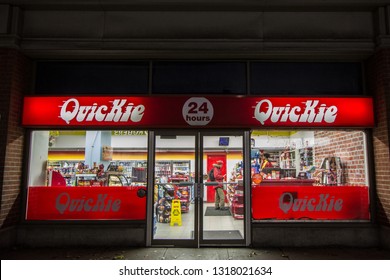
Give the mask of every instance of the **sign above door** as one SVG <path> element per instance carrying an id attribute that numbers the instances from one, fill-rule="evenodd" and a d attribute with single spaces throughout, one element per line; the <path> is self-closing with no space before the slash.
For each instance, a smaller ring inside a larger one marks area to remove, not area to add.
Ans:
<path id="1" fill-rule="evenodd" d="M 24 97 L 22 125 L 26 127 L 116 127 L 123 126 L 135 128 L 189 128 L 193 127 L 202 128 L 262 128 L 305 127 L 309 128 L 318 127 L 371 127 L 375 126 L 372 98 L 306 97 L 277 97 L 209 96 L 200 97 L 184 96 L 58 96 L 54 97 Z"/>

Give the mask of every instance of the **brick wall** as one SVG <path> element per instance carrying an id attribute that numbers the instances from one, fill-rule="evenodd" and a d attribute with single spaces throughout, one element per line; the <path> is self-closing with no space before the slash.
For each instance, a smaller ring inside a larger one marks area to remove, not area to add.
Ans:
<path id="1" fill-rule="evenodd" d="M 24 140 L 24 131 L 20 125 L 22 98 L 25 93 L 28 92 L 31 84 L 31 62 L 17 50 L 0 49 L 0 110 L 1 114 L 0 127 L 1 134 L 0 137 L 0 179 L 1 201 L 0 226 L 2 228 L 16 224 L 20 220 L 21 214 L 21 190 Z"/>
<path id="2" fill-rule="evenodd" d="M 366 181 L 365 170 L 364 141 L 364 134 L 360 131 L 343 131 L 339 130 L 337 131 L 315 131 L 315 148 L 314 152 L 315 156 L 315 166 L 320 167 L 323 158 L 333 156 L 340 157 L 343 167 L 343 185 L 367 185 Z"/>
<path id="3" fill-rule="evenodd" d="M 377 125 L 373 131 L 373 140 L 375 163 L 375 170 L 377 197 L 377 219 L 380 224 L 390 226 L 390 175 L 389 132 L 389 119 L 390 111 L 389 107 L 390 103 L 390 49 L 381 49 L 367 61 L 366 69 L 368 89 L 369 93 L 374 95 L 375 101 L 375 114 Z"/>

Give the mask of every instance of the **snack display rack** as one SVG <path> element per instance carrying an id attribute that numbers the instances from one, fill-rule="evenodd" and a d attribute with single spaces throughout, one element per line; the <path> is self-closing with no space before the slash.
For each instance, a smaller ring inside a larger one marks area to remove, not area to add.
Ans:
<path id="1" fill-rule="evenodd" d="M 176 199 L 180 199 L 181 207 L 181 213 L 185 213 L 189 212 L 190 202 L 190 184 L 180 184 L 182 183 L 189 182 L 189 177 L 187 176 L 177 176 L 169 178 L 169 182 L 171 183 L 174 188 L 174 198 Z"/>
<path id="2" fill-rule="evenodd" d="M 233 216 L 234 219 L 244 219 L 244 191 L 243 180 L 238 180 L 238 182 L 236 186 L 235 185 L 235 190 L 231 206 L 231 212 Z"/>
<path id="3" fill-rule="evenodd" d="M 191 199 L 191 189 L 190 191 L 191 184 L 189 184 L 189 176 L 174 176 L 168 178 L 168 183 L 157 183 L 155 189 L 155 194 L 157 199 L 156 208 L 156 216 L 157 222 L 164 223 L 170 223 L 171 213 L 171 204 L 173 199 L 180 199 L 181 209 L 181 213 L 185 213 L 189 212 L 190 203 Z"/>

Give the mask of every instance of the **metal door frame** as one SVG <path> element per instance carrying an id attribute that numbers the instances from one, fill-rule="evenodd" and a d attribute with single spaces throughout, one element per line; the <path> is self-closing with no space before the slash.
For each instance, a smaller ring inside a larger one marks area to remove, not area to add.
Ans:
<path id="1" fill-rule="evenodd" d="M 202 175 L 203 165 L 203 155 L 204 151 L 203 144 L 203 136 L 216 136 L 220 135 L 243 136 L 243 156 L 244 166 L 250 166 L 250 131 L 244 130 L 220 130 L 158 130 L 148 131 L 148 166 L 147 170 L 148 174 L 147 179 L 148 188 L 147 197 L 147 218 L 146 241 L 146 246 L 166 246 L 187 247 L 216 246 L 249 246 L 251 238 L 250 217 L 250 168 L 244 168 L 244 211 L 245 215 L 244 222 L 244 238 L 241 240 L 203 240 L 203 181 Z M 155 137 L 158 135 L 178 135 L 195 136 L 195 172 L 194 185 L 195 189 L 194 218 L 194 239 L 153 239 L 153 202 L 155 166 Z"/>

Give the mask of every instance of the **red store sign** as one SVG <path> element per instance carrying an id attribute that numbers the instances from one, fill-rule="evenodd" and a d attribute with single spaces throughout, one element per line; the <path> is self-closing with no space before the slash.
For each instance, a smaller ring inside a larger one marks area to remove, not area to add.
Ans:
<path id="1" fill-rule="evenodd" d="M 368 187 L 364 186 L 339 186 L 335 187 L 323 186 L 289 186 L 287 181 L 285 186 L 265 186 L 257 185 L 252 188 L 252 217 L 256 220 L 369 220 L 369 208 Z"/>
<path id="2" fill-rule="evenodd" d="M 146 220 L 146 196 L 140 198 L 137 194 L 141 187 L 38 187 L 34 186 L 28 188 L 28 195 L 26 215 L 26 220 Z"/>
<path id="3" fill-rule="evenodd" d="M 77 96 L 79 97 L 64 96 L 60 97 L 25 97 L 23 110 L 22 125 L 29 127 L 73 127 L 104 126 L 115 127 L 122 126 L 138 128 L 150 128 L 154 127 L 175 128 L 198 127 L 227 128 L 296 127 L 374 127 L 373 103 L 372 98 L 351 98 L 283 97 L 257 97 L 227 96 L 221 97 L 213 96 L 201 97 L 179 96 L 160 96 L 156 97 L 144 96 L 129 97 L 123 96 L 111 97 Z"/>

